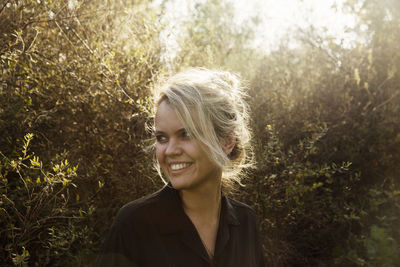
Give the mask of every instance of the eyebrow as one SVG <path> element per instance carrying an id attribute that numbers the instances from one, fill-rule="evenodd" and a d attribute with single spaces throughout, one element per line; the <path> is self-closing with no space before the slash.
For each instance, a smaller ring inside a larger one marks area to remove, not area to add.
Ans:
<path id="1" fill-rule="evenodd" d="M 175 133 L 180 133 L 181 132 L 188 131 L 184 128 L 180 128 L 182 129 L 178 129 Z M 165 132 L 158 130 L 156 130 L 155 133 L 155 135 L 160 134 L 165 134 Z"/>

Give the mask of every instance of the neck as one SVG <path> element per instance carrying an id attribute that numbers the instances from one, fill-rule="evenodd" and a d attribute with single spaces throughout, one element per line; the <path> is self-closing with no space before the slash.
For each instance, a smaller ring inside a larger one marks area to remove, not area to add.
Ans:
<path id="1" fill-rule="evenodd" d="M 180 190 L 180 196 L 182 200 L 182 204 L 185 211 L 190 217 L 194 216 L 198 218 L 202 218 L 206 220 L 219 217 L 220 208 L 221 204 L 221 183 L 219 182 L 217 186 L 209 186 L 196 191 L 184 190 Z"/>

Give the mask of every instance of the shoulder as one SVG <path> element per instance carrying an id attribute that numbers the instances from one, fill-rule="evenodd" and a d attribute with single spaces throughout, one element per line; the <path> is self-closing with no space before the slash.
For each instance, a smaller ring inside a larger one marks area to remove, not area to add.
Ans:
<path id="1" fill-rule="evenodd" d="M 234 209 L 239 212 L 242 213 L 248 214 L 254 216 L 256 215 L 255 211 L 248 205 L 244 203 L 237 200 L 233 199 L 229 197 L 227 197 L 227 199 Z"/>
<path id="2" fill-rule="evenodd" d="M 162 190 L 159 191 L 135 200 L 128 203 L 123 206 L 118 212 L 114 221 L 114 225 L 118 225 L 127 223 L 129 224 L 141 222 L 147 218 L 148 218 L 150 214 L 157 214 L 157 212 L 160 208 L 160 204 L 163 197 L 161 193 Z"/>
<path id="3" fill-rule="evenodd" d="M 123 206 L 118 212 L 104 243 L 99 256 L 97 266 L 143 266 L 141 253 L 143 252 L 143 247 L 148 243 L 146 238 L 150 235 L 155 233 L 151 223 L 158 221 L 161 208 L 161 203 L 166 202 L 162 200 L 169 199 L 162 193 L 164 189 L 162 189 L 152 194 L 130 202 Z"/>
<path id="4" fill-rule="evenodd" d="M 235 218 L 241 224 L 248 224 L 252 225 L 256 224 L 257 219 L 256 218 L 256 212 L 248 205 L 244 203 L 233 199 L 228 197 L 226 198 L 227 206 L 227 211 L 230 216 Z"/>

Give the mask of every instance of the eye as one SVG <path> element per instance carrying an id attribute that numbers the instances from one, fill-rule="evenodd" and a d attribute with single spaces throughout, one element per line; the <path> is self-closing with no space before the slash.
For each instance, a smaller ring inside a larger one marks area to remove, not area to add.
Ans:
<path id="1" fill-rule="evenodd" d="M 191 136 L 189 132 L 185 130 L 182 132 L 182 137 L 185 138 L 189 139 L 190 137 L 191 139 Z"/>
<path id="2" fill-rule="evenodd" d="M 158 143 L 162 143 L 167 141 L 167 138 L 163 135 L 156 135 L 156 137 L 155 137 Z"/>

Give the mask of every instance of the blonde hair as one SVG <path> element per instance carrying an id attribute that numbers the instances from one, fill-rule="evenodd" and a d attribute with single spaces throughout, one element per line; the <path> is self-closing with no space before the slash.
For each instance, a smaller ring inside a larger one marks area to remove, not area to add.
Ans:
<path id="1" fill-rule="evenodd" d="M 242 169 L 251 166 L 253 157 L 251 152 L 248 108 L 245 101 L 246 95 L 238 77 L 226 71 L 210 70 L 203 68 L 192 68 L 177 74 L 171 77 L 165 82 L 163 86 L 155 88 L 154 97 L 156 106 L 155 111 L 162 101 L 167 101 L 175 110 L 179 118 L 190 135 L 201 142 L 213 161 L 222 169 L 222 183 L 224 187 L 232 188 L 235 180 L 241 186 L 240 175 Z M 228 156 L 223 149 L 223 142 L 232 138 L 236 142 L 232 151 Z M 158 162 L 156 162 L 156 167 L 161 177 L 162 177 Z"/>

